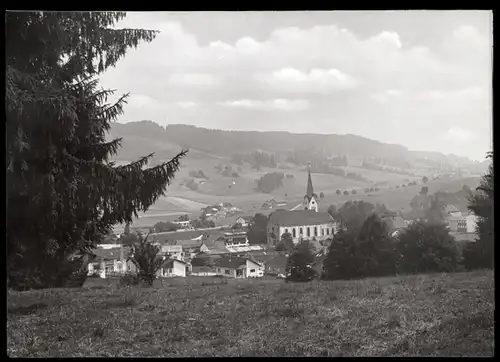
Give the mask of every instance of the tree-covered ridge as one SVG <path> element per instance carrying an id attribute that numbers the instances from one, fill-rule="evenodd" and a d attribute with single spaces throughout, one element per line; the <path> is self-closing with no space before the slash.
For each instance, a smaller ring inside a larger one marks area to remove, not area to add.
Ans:
<path id="1" fill-rule="evenodd" d="M 113 24 L 124 17 L 125 13 L 7 12 L 6 17 L 6 61 L 7 203 L 9 210 L 7 220 L 7 248 L 9 284 L 13 287 L 22 288 L 65 285 L 69 277 L 81 263 L 69 266 L 67 260 L 76 253 L 91 250 L 102 236 L 109 233 L 113 224 L 131 222 L 138 211 L 145 211 L 160 197 L 178 169 L 180 159 L 186 152 L 182 151 L 170 161 L 151 168 L 146 168 L 151 153 L 128 165 L 118 166 L 108 160 L 119 150 L 121 139 L 106 141 L 106 134 L 122 109 L 128 95 L 123 95 L 114 105 L 106 102 L 113 91 L 98 88 L 98 76 L 125 55 L 128 48 L 135 47 L 142 41 L 151 42 L 158 32 L 148 30 L 126 29 L 111 29 Z"/>

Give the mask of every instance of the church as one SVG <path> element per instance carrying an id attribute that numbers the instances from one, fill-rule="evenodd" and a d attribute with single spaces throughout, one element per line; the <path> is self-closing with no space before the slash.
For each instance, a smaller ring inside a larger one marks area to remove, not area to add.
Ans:
<path id="1" fill-rule="evenodd" d="M 301 209 L 288 211 L 284 210 L 277 210 L 270 214 L 267 227 L 268 245 L 275 245 L 279 243 L 283 234 L 289 232 L 292 236 L 294 243 L 298 243 L 301 239 L 310 240 L 314 239 L 318 241 L 328 239 L 332 237 L 336 230 L 336 224 L 333 218 L 326 212 L 319 212 L 319 200 L 317 194 L 314 193 L 310 169 L 309 165 L 306 193 L 302 204 L 300 205 Z"/>

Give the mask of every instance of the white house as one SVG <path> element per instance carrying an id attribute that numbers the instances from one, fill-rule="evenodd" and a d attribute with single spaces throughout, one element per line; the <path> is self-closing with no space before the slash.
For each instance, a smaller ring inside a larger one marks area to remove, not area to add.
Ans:
<path id="1" fill-rule="evenodd" d="M 450 232 L 461 233 L 474 233 L 476 228 L 477 222 L 477 216 L 473 214 L 470 214 L 465 216 L 461 215 L 462 216 L 448 216 L 447 221 Z"/>
<path id="2" fill-rule="evenodd" d="M 169 255 L 171 258 L 184 261 L 184 254 L 182 245 L 162 245 L 161 248 L 161 253 L 165 255 Z"/>
<path id="3" fill-rule="evenodd" d="M 224 256 L 215 262 L 215 271 L 217 275 L 220 275 L 233 278 L 245 278 L 262 277 L 264 274 L 264 265 L 257 262 L 249 258 L 245 258 L 233 256 Z"/>
<path id="4" fill-rule="evenodd" d="M 454 205 L 446 205 L 445 210 L 447 217 L 461 217 L 463 216 L 461 211 Z"/>
<path id="5" fill-rule="evenodd" d="M 249 246 L 249 243 L 246 232 L 237 232 L 233 233 L 224 233 L 223 239 L 226 247 L 242 247 Z"/>
<path id="6" fill-rule="evenodd" d="M 183 261 L 171 258 L 165 260 L 161 268 L 157 271 L 157 276 L 168 277 L 176 276 L 185 277 L 188 269 L 188 264 Z"/>
<path id="7" fill-rule="evenodd" d="M 241 216 L 236 219 L 236 223 L 238 223 L 243 227 L 247 227 L 252 220 L 254 218 L 251 216 Z"/>

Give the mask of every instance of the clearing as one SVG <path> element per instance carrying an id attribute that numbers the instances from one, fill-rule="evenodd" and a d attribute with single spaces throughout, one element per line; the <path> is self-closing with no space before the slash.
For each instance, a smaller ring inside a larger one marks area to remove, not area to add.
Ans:
<path id="1" fill-rule="evenodd" d="M 288 284 L 277 280 L 228 280 L 211 277 L 171 278 L 157 281 L 154 288 L 126 287 L 120 288 L 111 280 L 93 279 L 82 289 L 61 289 L 20 292 L 8 291 L 7 348 L 9 357 L 121 357 L 268 356 L 493 356 L 494 281 L 492 270 L 469 273 L 423 275 L 347 281 Z"/>

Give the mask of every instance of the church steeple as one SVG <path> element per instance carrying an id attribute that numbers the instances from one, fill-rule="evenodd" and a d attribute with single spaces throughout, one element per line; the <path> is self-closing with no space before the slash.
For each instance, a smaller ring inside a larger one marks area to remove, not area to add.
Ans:
<path id="1" fill-rule="evenodd" d="M 307 196 L 310 201 L 314 193 L 313 188 L 311 174 L 311 166 L 309 162 L 308 167 L 308 179 L 306 196 Z"/>

